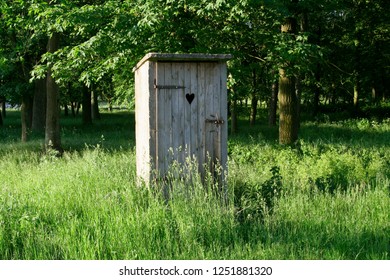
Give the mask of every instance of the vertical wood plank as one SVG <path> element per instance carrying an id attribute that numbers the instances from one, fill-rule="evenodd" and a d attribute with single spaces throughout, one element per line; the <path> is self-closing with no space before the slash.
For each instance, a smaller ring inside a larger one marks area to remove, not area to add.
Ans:
<path id="1" fill-rule="evenodd" d="M 185 159 L 185 148 L 186 144 L 185 139 L 185 110 L 186 100 L 185 95 L 188 88 L 188 85 L 186 84 L 185 75 L 185 67 L 184 63 L 179 63 L 177 64 L 178 68 L 178 81 L 179 81 L 178 85 L 185 87 L 178 92 L 178 125 L 179 123 L 178 132 L 178 143 L 177 147 L 179 155 L 178 156 L 178 161 L 182 163 Z"/>
<path id="2" fill-rule="evenodd" d="M 219 66 L 220 86 L 220 100 L 221 116 L 225 122 L 221 126 L 222 129 L 221 134 L 221 163 L 224 170 L 227 174 L 227 151 L 228 129 L 228 114 L 227 110 L 228 104 L 227 89 L 227 68 L 226 63 L 219 62 Z M 223 173 L 222 182 L 226 182 L 225 174 Z"/>
<path id="3" fill-rule="evenodd" d="M 136 84 L 135 82 L 136 116 L 136 151 L 137 173 L 140 178 L 146 182 L 151 181 L 151 171 L 156 165 L 150 160 L 155 157 L 155 126 L 156 128 L 155 119 L 155 98 L 153 81 L 155 74 L 155 62 L 147 62 L 135 72 L 135 76 Z"/>
<path id="4" fill-rule="evenodd" d="M 197 157 L 198 158 L 199 170 L 203 179 L 204 177 L 204 170 L 203 166 L 205 162 L 205 157 L 206 153 L 205 150 L 206 146 L 205 143 L 206 115 L 206 70 L 205 63 L 198 63 L 198 80 L 197 84 L 198 86 L 198 95 L 197 99 L 198 103 L 197 110 L 198 108 L 198 131 L 197 136 L 198 142 L 197 146 L 198 150 Z"/>
<path id="5" fill-rule="evenodd" d="M 165 120 L 165 99 L 166 89 L 157 88 L 156 93 L 156 114 L 157 118 L 156 121 L 157 127 L 156 152 L 157 156 L 156 161 L 156 166 L 159 178 L 160 177 L 164 176 L 166 168 L 165 167 L 165 158 L 164 160 L 165 152 L 165 143 L 167 135 L 166 131 Z M 165 64 L 158 62 L 157 65 L 157 76 L 156 74 L 157 85 L 165 85 Z"/>
<path id="6" fill-rule="evenodd" d="M 147 79 L 149 80 L 144 82 L 148 85 L 148 92 L 143 92 L 147 99 L 145 106 L 149 109 L 145 111 L 140 112 L 146 116 L 144 125 L 149 126 L 145 130 L 148 135 L 149 141 L 145 141 L 144 145 L 148 144 L 149 154 L 148 153 L 149 159 L 148 158 L 149 177 L 151 179 L 156 179 L 151 177 L 154 176 L 153 172 L 157 167 L 156 162 L 157 152 L 156 148 L 157 138 L 157 122 L 156 124 L 157 117 L 157 113 L 156 109 L 157 105 L 157 90 L 154 86 L 157 73 L 157 62 L 149 62 L 148 72 Z"/>
<path id="7" fill-rule="evenodd" d="M 181 89 L 177 89 L 172 93 L 171 104 L 171 136 L 172 142 L 173 160 L 178 161 L 179 159 L 179 155 L 178 151 L 181 144 L 180 141 L 180 137 L 181 123 L 182 113 L 180 107 L 180 101 Z M 172 85 L 181 85 L 179 81 L 179 73 L 181 64 L 177 63 L 172 63 L 172 74 L 171 81 Z"/>
<path id="8" fill-rule="evenodd" d="M 198 64 L 196 63 L 191 63 L 190 66 L 190 91 L 189 89 L 190 94 L 194 94 L 194 98 L 191 104 L 188 104 L 190 109 L 190 132 L 191 132 L 189 145 L 190 147 L 190 154 L 191 158 L 195 156 L 196 158 L 197 154 L 197 142 L 198 126 L 198 109 L 197 111 L 198 103 Z"/>
<path id="9" fill-rule="evenodd" d="M 166 89 L 164 95 L 164 120 L 165 128 L 167 139 L 165 139 L 166 145 L 166 147 L 170 147 L 172 144 L 172 94 L 172 90 L 168 89 Z M 164 84 L 162 85 L 171 85 L 172 75 L 172 64 L 170 63 L 164 63 Z M 165 162 L 168 162 L 168 154 L 166 150 L 165 155 Z"/>
<path id="10" fill-rule="evenodd" d="M 141 106 L 144 104 L 144 100 L 142 100 L 143 95 L 141 94 L 143 90 L 142 86 L 144 82 L 145 77 L 145 73 L 143 72 L 143 68 L 138 68 L 135 73 L 135 116 L 136 138 L 136 166 L 137 174 L 141 179 L 146 180 L 148 170 L 145 170 L 144 159 L 146 159 L 146 152 L 147 146 L 144 144 L 145 140 L 145 133 L 142 127 L 142 113 L 140 113 L 146 109 Z"/>
<path id="11" fill-rule="evenodd" d="M 191 105 L 187 102 L 186 98 L 183 106 L 184 114 L 184 139 L 185 145 L 184 150 L 185 152 L 184 157 L 187 158 L 191 153 L 191 148 L 190 144 L 191 140 Z M 186 88 L 186 94 L 190 94 L 191 88 L 191 63 L 186 63 L 184 67 L 185 82 Z"/>
<path id="12" fill-rule="evenodd" d="M 224 64 L 220 63 L 216 66 L 214 75 L 218 96 L 214 96 L 214 105 L 219 104 L 214 110 L 218 111 L 219 117 L 223 122 L 217 126 L 218 132 L 215 139 L 216 158 L 216 164 L 218 164 L 220 168 L 220 172 L 216 175 L 216 179 L 218 183 L 220 190 L 224 193 L 226 192 L 225 175 L 227 159 L 227 105 L 226 72 L 226 68 Z"/>
<path id="13" fill-rule="evenodd" d="M 214 92 L 215 88 L 214 83 L 215 78 L 213 77 L 214 71 L 214 63 L 205 63 L 205 90 L 206 88 L 205 95 L 205 113 L 206 121 L 205 128 L 206 126 L 205 137 L 205 162 L 207 163 L 208 169 L 207 171 L 213 176 L 215 172 L 213 162 L 215 157 L 214 144 L 214 139 L 216 131 L 214 123 L 210 121 L 215 119 L 214 104 Z"/>
<path id="14" fill-rule="evenodd" d="M 162 160 L 164 161 L 164 177 L 169 168 L 172 162 L 172 142 L 173 138 L 172 131 L 172 97 L 173 89 L 165 89 L 164 92 L 164 96 L 163 111 L 164 115 L 163 124 L 163 128 L 164 132 L 162 141 L 163 143 L 163 156 Z M 163 85 L 172 85 L 172 63 L 164 63 L 164 80 Z"/>
<path id="15" fill-rule="evenodd" d="M 222 119 L 221 112 L 221 87 L 220 89 L 221 84 L 220 79 L 221 77 L 219 71 L 219 64 L 214 64 L 212 68 L 212 76 L 211 74 L 212 79 L 213 95 L 211 98 L 213 99 L 213 109 L 215 117 L 218 121 Z M 221 134 L 222 126 L 221 124 L 217 124 L 216 126 L 215 124 L 215 131 L 213 140 L 214 158 L 213 157 L 214 164 L 220 164 L 221 162 Z"/>

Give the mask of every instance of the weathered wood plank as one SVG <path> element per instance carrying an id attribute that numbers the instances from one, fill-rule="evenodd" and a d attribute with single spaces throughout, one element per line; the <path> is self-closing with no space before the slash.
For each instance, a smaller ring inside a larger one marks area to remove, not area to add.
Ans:
<path id="1" fill-rule="evenodd" d="M 172 142 L 173 138 L 172 131 L 172 93 L 177 89 L 170 89 L 166 88 L 168 89 L 163 90 L 164 103 L 163 107 L 164 117 L 164 121 L 163 128 L 164 132 L 163 137 L 164 144 L 163 158 L 165 169 L 163 174 L 165 175 L 169 168 L 172 162 Z M 172 67 L 171 63 L 164 63 L 164 85 L 168 85 L 172 84 Z"/>
<path id="2" fill-rule="evenodd" d="M 221 118 L 222 118 L 221 113 L 221 108 L 220 97 L 221 93 L 220 84 L 220 79 L 221 77 L 219 71 L 219 64 L 215 63 L 212 68 L 212 72 L 211 75 L 212 79 L 211 83 L 213 88 L 213 96 L 211 97 L 213 101 L 213 110 L 215 118 L 218 123 Z M 216 124 L 214 128 L 215 130 L 213 141 L 213 146 L 215 153 L 213 159 L 213 164 L 219 164 L 221 160 L 221 124 Z"/>
<path id="3" fill-rule="evenodd" d="M 206 70 L 205 63 L 198 63 L 198 95 L 197 99 L 198 103 L 198 129 L 197 133 L 198 145 L 197 144 L 198 151 L 197 156 L 198 158 L 199 170 L 203 179 L 205 174 L 203 166 L 205 162 L 205 157 L 206 153 L 205 148 L 206 148 L 205 141 L 206 140 L 205 133 L 205 129 L 206 109 L 205 111 L 206 105 Z"/>
<path id="4" fill-rule="evenodd" d="M 184 132 L 185 154 L 185 158 L 189 156 L 191 152 L 190 141 L 191 143 L 191 106 L 187 100 L 188 99 L 185 99 L 184 106 L 184 117 L 185 121 L 184 126 Z M 184 67 L 185 80 L 186 90 L 186 94 L 190 93 L 191 87 L 191 63 L 186 63 Z"/>
<path id="5" fill-rule="evenodd" d="M 157 116 L 156 120 L 157 128 L 156 126 L 157 134 L 156 151 L 157 155 L 156 164 L 156 168 L 159 174 L 157 175 L 163 177 L 166 171 L 165 156 L 166 139 L 168 138 L 165 122 L 165 110 L 166 102 L 165 104 L 166 96 L 166 89 L 156 89 L 156 116 Z M 165 84 L 165 64 L 158 62 L 157 65 L 157 74 L 156 78 L 157 84 Z"/>
<path id="6" fill-rule="evenodd" d="M 194 99 L 193 99 L 191 104 L 189 104 L 190 112 L 190 129 L 191 135 L 189 144 L 190 150 L 189 149 L 189 154 L 191 158 L 195 156 L 196 158 L 197 154 L 197 142 L 198 120 L 198 68 L 198 64 L 196 63 L 191 63 L 190 66 L 190 88 L 189 92 L 190 94 L 194 94 Z"/>
<path id="7" fill-rule="evenodd" d="M 228 54 L 206 54 L 202 53 L 184 54 L 161 53 L 148 53 L 141 59 L 133 69 L 134 72 L 139 68 L 147 61 L 160 61 L 160 62 L 164 61 L 187 62 L 192 62 L 190 61 L 199 62 L 222 61 L 226 61 L 232 58 L 232 55 Z"/>
<path id="8" fill-rule="evenodd" d="M 149 118 L 148 116 L 149 128 L 149 159 L 148 163 L 150 169 L 149 180 L 155 179 L 155 174 L 153 174 L 157 167 L 156 158 L 157 152 L 156 148 L 157 138 L 157 109 L 156 111 L 157 105 L 157 92 L 154 88 L 154 80 L 156 79 L 157 71 L 157 62 L 150 62 L 149 71 L 149 80 L 147 83 L 149 87 L 148 92 L 142 92 L 148 99 L 149 107 L 148 105 L 148 110 Z"/>
<path id="9" fill-rule="evenodd" d="M 179 152 L 181 148 L 184 144 L 183 131 L 183 116 L 184 116 L 182 108 L 183 108 L 183 100 L 184 88 L 173 89 L 175 90 L 172 93 L 172 146 L 174 155 L 173 159 L 177 161 L 181 162 L 180 156 L 180 152 Z M 184 83 L 181 76 L 181 71 L 182 73 L 184 68 L 183 64 L 176 63 L 172 65 L 172 83 L 179 86 L 184 87 Z"/>
<path id="10" fill-rule="evenodd" d="M 214 140 L 216 131 L 215 126 L 210 120 L 215 119 L 214 100 L 215 87 L 214 84 L 215 78 L 213 77 L 214 71 L 214 63 L 206 63 L 205 66 L 205 90 L 206 88 L 205 95 L 206 100 L 205 105 L 205 117 L 206 115 L 205 124 L 206 129 L 205 134 L 205 161 L 208 167 L 208 171 L 213 175 L 215 173 L 214 166 L 213 162 L 215 157 L 215 151 Z"/>
<path id="11" fill-rule="evenodd" d="M 226 63 L 219 63 L 220 87 L 220 104 L 221 116 L 225 122 L 221 126 L 222 130 L 221 131 L 221 162 L 224 172 L 222 175 L 222 183 L 226 184 L 226 180 L 225 176 L 228 171 L 227 158 L 227 152 L 228 130 L 228 123 L 227 119 L 228 117 L 227 106 L 228 102 L 227 89 L 227 68 Z"/>
<path id="12" fill-rule="evenodd" d="M 136 159 L 136 165 L 137 173 L 143 178 L 148 176 L 149 169 L 147 164 L 143 163 L 147 161 L 149 153 L 148 148 L 148 127 L 144 125 L 145 122 L 149 123 L 147 119 L 148 114 L 143 114 L 143 112 L 148 112 L 148 103 L 147 96 L 141 94 L 137 94 L 135 99 L 136 119 L 136 151 L 137 158 Z M 148 65 L 145 65 L 145 67 L 135 72 L 135 91 L 140 93 L 148 91 Z"/>

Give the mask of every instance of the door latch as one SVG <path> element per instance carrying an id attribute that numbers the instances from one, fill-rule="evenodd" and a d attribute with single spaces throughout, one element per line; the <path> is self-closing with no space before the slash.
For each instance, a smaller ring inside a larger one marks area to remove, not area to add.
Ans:
<path id="1" fill-rule="evenodd" d="M 224 120 L 219 118 L 217 115 L 217 117 L 213 115 L 211 115 L 209 116 L 215 119 L 207 119 L 205 120 L 207 124 L 208 123 L 212 123 L 216 125 L 220 125 L 224 124 Z"/>
<path id="2" fill-rule="evenodd" d="M 184 89 L 185 87 L 186 86 L 172 85 L 157 85 L 156 80 L 154 80 L 154 88 L 157 89 Z"/>

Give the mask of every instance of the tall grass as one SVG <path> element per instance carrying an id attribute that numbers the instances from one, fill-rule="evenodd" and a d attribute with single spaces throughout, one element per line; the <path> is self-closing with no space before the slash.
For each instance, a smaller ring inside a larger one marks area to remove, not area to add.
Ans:
<path id="1" fill-rule="evenodd" d="M 179 180 L 172 183 L 171 197 L 167 200 L 157 188 L 149 188 L 136 184 L 133 119 L 133 114 L 104 114 L 103 119 L 91 128 L 82 127 L 78 120 L 63 119 L 63 142 L 67 151 L 61 159 L 41 152 L 41 139 L 34 135 L 28 144 L 18 143 L 18 125 L 11 112 L 1 133 L 0 152 L 0 259 L 389 259 L 390 245 L 390 149 L 389 145 L 390 123 L 385 121 L 380 123 L 358 120 L 333 123 L 303 123 L 301 131 L 301 141 L 294 147 L 282 147 L 276 144 L 273 130 L 262 126 L 243 128 L 243 133 L 229 138 L 228 202 L 224 203 L 197 180 Z"/>

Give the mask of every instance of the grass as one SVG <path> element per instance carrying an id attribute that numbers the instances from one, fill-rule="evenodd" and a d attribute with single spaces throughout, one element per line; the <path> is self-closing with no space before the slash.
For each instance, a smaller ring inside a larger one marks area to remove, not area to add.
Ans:
<path id="1" fill-rule="evenodd" d="M 378 122 L 365 119 L 330 122 L 306 122 L 302 124 L 299 144 L 293 147 L 283 147 L 276 144 L 277 129 L 259 125 L 250 127 L 241 122 L 239 134 L 229 136 L 229 202 L 223 205 L 217 196 L 205 190 L 200 182 L 191 182 L 191 187 L 182 182 L 175 182 L 173 198 L 168 201 L 156 190 L 136 185 L 134 115 L 127 112 L 107 113 L 91 127 L 82 127 L 80 119 L 62 118 L 62 141 L 66 151 L 62 159 L 42 152 L 42 141 L 40 135 L 32 135 L 28 143 L 19 143 L 18 112 L 9 112 L 4 125 L 0 130 L 0 259 L 390 259 L 390 120 Z"/>

